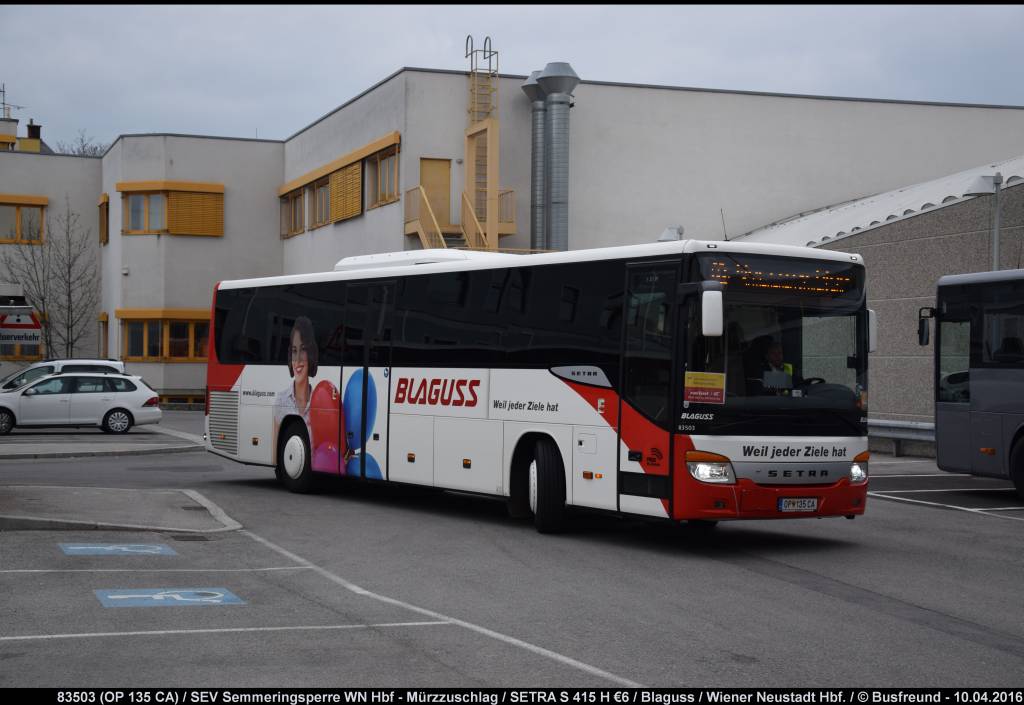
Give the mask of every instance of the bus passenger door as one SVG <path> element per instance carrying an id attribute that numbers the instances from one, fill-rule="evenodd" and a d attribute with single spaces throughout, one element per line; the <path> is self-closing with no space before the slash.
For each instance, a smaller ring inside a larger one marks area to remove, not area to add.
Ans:
<path id="1" fill-rule="evenodd" d="M 943 291 L 939 306 L 936 342 L 935 397 L 935 432 L 938 467 L 947 471 L 971 471 L 973 455 L 971 451 L 974 426 L 972 422 L 971 397 L 970 345 L 972 334 L 972 313 L 967 302 L 960 297 L 948 297 Z"/>
<path id="2" fill-rule="evenodd" d="M 345 426 L 345 456 L 343 474 L 379 480 L 386 478 L 389 386 L 390 382 L 391 345 L 395 284 L 389 281 L 352 284 L 347 285 L 344 321 L 344 348 L 342 358 L 342 409 Z"/>
<path id="3" fill-rule="evenodd" d="M 679 263 L 675 261 L 627 265 L 624 304 L 624 331 L 621 368 L 622 372 L 619 453 L 619 507 L 621 511 L 656 516 L 670 516 L 672 465 L 671 438 L 675 360 L 677 325 L 675 310 L 679 276 Z"/>

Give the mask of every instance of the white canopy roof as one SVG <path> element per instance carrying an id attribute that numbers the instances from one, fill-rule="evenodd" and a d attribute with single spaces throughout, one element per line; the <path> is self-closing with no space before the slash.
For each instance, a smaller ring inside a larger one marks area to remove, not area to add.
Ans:
<path id="1" fill-rule="evenodd" d="M 735 238 L 739 240 L 803 246 L 817 246 L 904 218 L 912 217 L 922 212 L 975 197 L 971 195 L 979 176 L 990 176 L 999 171 L 1002 175 L 1004 188 L 1024 182 L 1024 155 L 1003 161 L 980 166 L 934 180 L 800 214 L 755 230 Z"/>

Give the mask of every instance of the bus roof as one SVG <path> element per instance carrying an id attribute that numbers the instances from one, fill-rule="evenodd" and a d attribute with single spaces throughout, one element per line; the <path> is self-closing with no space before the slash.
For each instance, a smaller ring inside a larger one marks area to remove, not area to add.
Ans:
<path id="1" fill-rule="evenodd" d="M 942 276 L 938 282 L 938 287 L 983 284 L 1024 279 L 1024 269 L 1013 269 L 1011 270 L 1004 270 L 948 275 Z"/>
<path id="2" fill-rule="evenodd" d="M 677 241 L 521 255 L 453 250 L 417 250 L 346 258 L 338 262 L 334 271 L 221 281 L 219 289 L 228 289 L 402 276 L 526 266 L 538 266 L 615 259 L 635 259 L 709 251 L 730 252 L 864 263 L 860 255 L 814 248 L 751 242 L 681 240 Z"/>

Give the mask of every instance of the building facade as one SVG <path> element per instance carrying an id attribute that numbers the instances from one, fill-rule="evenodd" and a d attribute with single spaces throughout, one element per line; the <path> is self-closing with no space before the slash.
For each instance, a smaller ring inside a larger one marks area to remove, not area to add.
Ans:
<path id="1" fill-rule="evenodd" d="M 345 256 L 425 247 L 466 246 L 527 252 L 531 246 L 531 101 L 521 89 L 525 78 L 488 71 L 457 72 L 404 68 L 283 141 L 163 134 L 121 135 L 100 159 L 0 150 L 0 218 L 19 219 L 21 205 L 30 204 L 44 220 L 58 202 L 68 201 L 94 231 L 96 256 L 101 264 L 101 294 L 89 355 L 120 358 L 171 401 L 198 401 L 205 387 L 205 346 L 213 287 L 219 280 L 327 270 Z M 683 225 L 686 237 L 710 239 L 733 237 L 796 213 L 897 188 L 1024 151 L 1024 108 L 920 103 L 738 92 L 582 81 L 573 91 L 568 148 L 568 249 L 652 242 L 668 226 Z M 47 350 L 0 354 L 0 373 Z"/>

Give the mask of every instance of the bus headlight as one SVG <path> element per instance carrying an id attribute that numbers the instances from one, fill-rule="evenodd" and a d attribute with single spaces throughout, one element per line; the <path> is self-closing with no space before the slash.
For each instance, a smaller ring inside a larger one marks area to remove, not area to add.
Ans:
<path id="1" fill-rule="evenodd" d="M 721 455 L 699 451 L 688 451 L 686 455 L 687 467 L 692 477 L 702 482 L 718 484 L 734 484 L 736 480 L 730 460 L 726 457 Z"/>
<path id="2" fill-rule="evenodd" d="M 869 453 L 866 451 L 856 456 L 851 466 L 849 477 L 852 484 L 861 484 L 867 481 L 868 477 L 869 457 Z"/>

